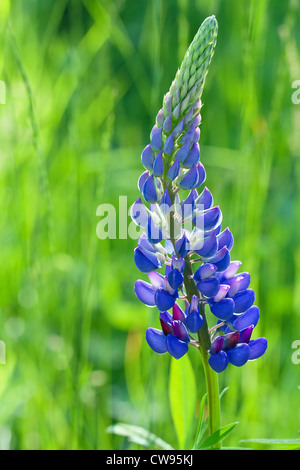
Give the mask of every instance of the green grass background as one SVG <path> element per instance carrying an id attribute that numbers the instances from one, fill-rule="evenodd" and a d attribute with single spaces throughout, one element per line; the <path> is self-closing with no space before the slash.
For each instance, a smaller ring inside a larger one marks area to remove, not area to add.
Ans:
<path id="1" fill-rule="evenodd" d="M 268 337 L 269 347 L 264 357 L 241 368 L 228 367 L 220 377 L 220 388 L 230 387 L 222 399 L 222 424 L 240 421 L 225 445 L 237 445 L 242 438 L 297 438 L 300 426 L 300 366 L 292 363 L 292 342 L 300 339 L 300 106 L 292 103 L 292 82 L 300 79 L 300 2 L 296 0 L 142 0 L 23 0 L 0 0 L 0 79 L 6 83 L 6 105 L 0 105 L 0 260 L 0 338 L 6 344 L 6 364 L 0 364 L 0 449 L 138 449 L 125 438 L 106 433 L 107 426 L 119 421 L 144 427 L 176 447 L 177 440 L 171 415 L 168 390 L 170 357 L 155 355 L 145 343 L 144 330 L 156 323 L 154 311 L 144 306 L 134 297 L 133 286 L 139 275 L 132 260 L 136 240 L 99 240 L 96 235 L 96 208 L 103 203 L 118 205 L 119 195 L 127 195 L 129 205 L 139 197 L 136 181 L 142 170 L 140 154 L 146 144 L 157 112 L 188 46 L 205 17 L 215 13 L 219 23 L 218 43 L 203 94 L 201 137 L 201 159 L 207 170 L 206 184 L 224 213 L 224 227 L 229 226 L 236 237 L 232 257 L 243 261 L 243 269 L 250 272 L 262 316 L 254 334 Z M 194 421 L 196 428 L 199 403 L 205 390 L 203 373 L 197 351 L 193 350 L 190 355 L 196 374 L 198 401 Z"/>

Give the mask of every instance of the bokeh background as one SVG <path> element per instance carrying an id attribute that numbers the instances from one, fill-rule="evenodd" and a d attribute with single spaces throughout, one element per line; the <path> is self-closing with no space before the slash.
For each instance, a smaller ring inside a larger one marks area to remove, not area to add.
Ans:
<path id="1" fill-rule="evenodd" d="M 229 226 L 236 237 L 232 257 L 243 261 L 243 269 L 251 273 L 261 318 L 255 334 L 269 338 L 269 348 L 264 357 L 241 368 L 228 367 L 220 377 L 220 388 L 229 387 L 222 399 L 222 423 L 239 422 L 233 433 L 226 439 L 226 445 L 236 446 L 244 438 L 297 438 L 300 426 L 300 365 L 292 362 L 293 342 L 300 339 L 300 106 L 292 103 L 292 83 L 300 78 L 300 2 L 296 0 L 144 0 L 22 0 L 0 0 L 0 79 L 6 83 L 6 104 L 0 106 L 0 235 L 1 257 L 0 282 L 0 338 L 6 345 L 6 364 L 0 364 L 0 448 L 5 449 L 138 449 L 137 445 L 105 431 L 112 423 L 121 422 L 144 427 L 176 447 L 178 443 L 171 415 L 168 390 L 170 358 L 153 354 L 144 341 L 144 330 L 156 322 L 154 312 L 136 300 L 133 290 L 134 281 L 140 276 L 133 263 L 133 251 L 137 241 L 129 239 L 98 240 L 96 208 L 103 203 L 113 204 L 118 211 L 119 195 L 127 196 L 129 205 L 139 197 L 136 181 L 143 169 L 140 160 L 157 112 L 188 46 L 204 18 L 215 13 L 219 23 L 218 44 L 204 89 L 201 132 L 201 159 L 207 170 L 206 184 L 224 213 L 224 226 Z M 196 376 L 198 402 L 192 427 L 196 426 L 199 403 L 205 389 L 200 359 L 195 349 L 190 356 Z"/>

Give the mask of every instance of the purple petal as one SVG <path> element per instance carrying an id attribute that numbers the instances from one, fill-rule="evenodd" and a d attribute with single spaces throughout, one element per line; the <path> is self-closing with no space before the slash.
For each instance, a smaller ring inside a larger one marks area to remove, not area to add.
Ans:
<path id="1" fill-rule="evenodd" d="M 224 340 L 224 336 L 217 336 L 211 345 L 210 349 L 210 353 L 213 354 L 215 354 L 219 352 L 222 348 Z"/>
<path id="2" fill-rule="evenodd" d="M 167 336 L 169 334 L 173 334 L 172 319 L 171 314 L 170 316 L 169 312 L 162 312 L 160 315 L 160 321 L 163 333 Z"/>
<path id="3" fill-rule="evenodd" d="M 173 332 L 174 330 L 174 335 L 179 339 L 183 341 L 188 342 L 190 341 L 186 327 L 183 322 L 176 320 L 172 322 Z"/>
<path id="4" fill-rule="evenodd" d="M 208 361 L 210 366 L 215 372 L 220 373 L 225 370 L 228 364 L 228 358 L 227 354 L 223 351 L 220 351 L 210 356 Z"/>
<path id="5" fill-rule="evenodd" d="M 253 360 L 258 358 L 264 354 L 267 348 L 268 344 L 268 342 L 266 338 L 262 337 L 249 341 L 248 345 L 250 349 L 250 353 L 249 360 Z"/>
<path id="6" fill-rule="evenodd" d="M 175 303 L 172 310 L 173 320 L 179 320 L 183 322 L 185 321 L 186 317 L 185 313 L 183 311 L 177 303 Z"/>
<path id="7" fill-rule="evenodd" d="M 239 331 L 235 332 L 232 332 L 225 335 L 224 338 L 222 349 L 225 351 L 226 351 L 233 348 L 237 345 L 239 341 L 240 333 Z"/>
<path id="8" fill-rule="evenodd" d="M 155 290 L 152 285 L 146 282 L 141 280 L 137 280 L 135 283 L 134 287 L 135 293 L 138 299 L 148 306 L 152 307 L 156 305 L 155 302 Z"/>
<path id="9" fill-rule="evenodd" d="M 198 243 L 194 246 L 193 250 L 200 256 L 204 258 L 210 258 L 214 256 L 216 254 L 218 245 L 217 242 L 217 238 L 214 232 L 208 236 L 203 239 Z M 213 264 L 212 262 L 209 264 Z M 217 267 L 216 265 L 216 269 L 218 269 Z"/>
<path id="10" fill-rule="evenodd" d="M 238 367 L 239 367 L 245 364 L 249 358 L 250 354 L 250 349 L 248 345 L 244 343 L 240 343 L 242 344 L 237 344 L 234 348 L 227 351 L 227 355 L 230 363 Z"/>
<path id="11" fill-rule="evenodd" d="M 176 359 L 180 359 L 183 355 L 187 353 L 188 349 L 188 343 L 185 342 L 180 340 L 175 336 L 173 335 L 168 335 L 166 338 L 168 352 Z"/>
<path id="12" fill-rule="evenodd" d="M 250 326 L 244 329 L 240 332 L 239 342 L 242 343 L 246 343 L 248 344 L 250 340 L 254 327 L 253 325 Z"/>
<path id="13" fill-rule="evenodd" d="M 146 330 L 145 337 L 148 344 L 156 353 L 161 354 L 166 353 L 168 349 L 167 348 L 167 338 L 162 331 L 159 330 L 154 328 L 149 328 Z"/>
<path id="14" fill-rule="evenodd" d="M 227 294 L 229 289 L 229 286 L 224 284 L 220 284 L 219 290 L 217 294 L 213 297 L 213 302 L 218 302 L 222 300 Z"/>

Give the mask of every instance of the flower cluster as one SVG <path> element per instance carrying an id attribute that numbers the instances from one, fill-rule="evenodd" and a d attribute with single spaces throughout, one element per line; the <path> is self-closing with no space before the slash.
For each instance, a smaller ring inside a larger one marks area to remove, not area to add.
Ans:
<path id="1" fill-rule="evenodd" d="M 135 294 L 145 305 L 158 308 L 161 329 L 147 328 L 146 339 L 151 348 L 159 354 L 168 352 L 177 359 L 186 354 L 190 345 L 201 347 L 201 332 L 206 328 L 210 346 L 208 350 L 210 366 L 217 372 L 223 371 L 229 362 L 239 366 L 264 354 L 268 342 L 265 338 L 251 339 L 251 334 L 259 319 L 259 309 L 254 305 L 255 293 L 250 287 L 250 274 L 245 272 L 237 274 L 242 262 L 230 260 L 234 240 L 229 228 L 222 229 L 222 213 L 219 207 L 214 205 L 213 196 L 207 187 L 199 191 L 206 178 L 205 168 L 200 161 L 200 149 L 199 145 L 201 116 L 201 96 L 206 76 L 216 43 L 217 23 L 213 16 L 204 21 L 187 52 L 168 93 L 164 97 L 163 105 L 156 117 L 156 122 L 150 134 L 150 144 L 142 151 L 141 160 L 145 170 L 139 178 L 138 187 L 142 196 L 131 206 L 131 216 L 135 223 L 144 229 L 134 253 L 134 261 L 139 271 L 148 275 L 149 281 L 139 280 L 135 282 Z M 205 316 L 205 304 L 217 320 L 216 325 L 209 330 Z M 185 302 L 184 310 L 179 305 L 180 301 Z M 197 340 L 192 334 L 198 334 Z"/>

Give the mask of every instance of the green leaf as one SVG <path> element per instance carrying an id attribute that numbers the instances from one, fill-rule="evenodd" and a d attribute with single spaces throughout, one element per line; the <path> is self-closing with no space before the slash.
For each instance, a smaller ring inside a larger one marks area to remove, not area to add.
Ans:
<path id="1" fill-rule="evenodd" d="M 189 357 L 186 355 L 178 360 L 172 358 L 171 363 L 169 386 L 169 394 L 171 411 L 180 449 L 185 449 L 188 445 L 188 440 L 190 435 L 195 409 L 197 395 L 196 390 L 196 385 L 193 368 L 192 368 Z"/>
<path id="2" fill-rule="evenodd" d="M 197 449 L 199 446 L 202 438 L 208 426 L 208 420 L 204 421 L 206 422 L 202 422 L 203 420 L 204 408 L 207 398 L 207 394 L 205 393 L 202 398 L 200 406 L 200 411 L 199 416 L 198 427 L 195 440 L 194 442 L 193 449 Z"/>
<path id="3" fill-rule="evenodd" d="M 232 431 L 238 423 L 239 422 L 235 422 L 230 424 L 229 424 L 222 427 L 218 430 L 216 431 L 203 442 L 198 449 L 208 449 L 219 443 L 225 439 Z"/>
<path id="4" fill-rule="evenodd" d="M 266 439 L 263 438 L 259 439 L 251 439 L 241 440 L 240 443 L 247 443 L 251 444 L 251 448 L 255 449 L 274 450 L 300 450 L 300 439 Z"/>
<path id="5" fill-rule="evenodd" d="M 143 428 L 138 426 L 121 423 L 117 423 L 110 426 L 105 430 L 109 433 L 127 437 L 130 441 L 145 447 L 151 447 L 160 448 L 166 450 L 174 450 L 173 447 L 154 434 Z"/>

